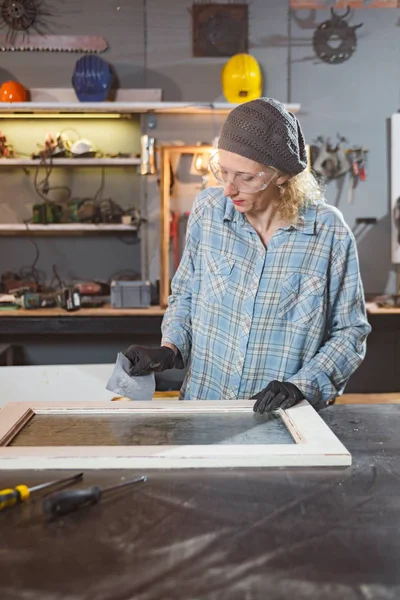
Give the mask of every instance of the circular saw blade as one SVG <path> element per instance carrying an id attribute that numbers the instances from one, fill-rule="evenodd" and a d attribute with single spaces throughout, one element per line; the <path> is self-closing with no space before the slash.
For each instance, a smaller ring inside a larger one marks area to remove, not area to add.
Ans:
<path id="1" fill-rule="evenodd" d="M 7 26 L 14 31 L 26 31 L 35 23 L 37 16 L 37 8 L 35 0 L 3 0 L 1 7 L 1 16 Z"/>

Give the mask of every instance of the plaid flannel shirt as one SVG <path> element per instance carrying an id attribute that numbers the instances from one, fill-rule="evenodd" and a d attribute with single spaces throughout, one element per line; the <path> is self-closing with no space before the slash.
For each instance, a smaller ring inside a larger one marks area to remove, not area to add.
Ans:
<path id="1" fill-rule="evenodd" d="M 248 399 L 266 386 L 272 380 L 289 381 L 297 386 L 311 404 L 318 408 L 325 406 L 341 394 L 349 378 L 363 360 L 366 349 L 366 339 L 371 329 L 366 317 L 364 295 L 359 269 L 356 245 L 351 231 L 337 209 L 322 202 L 310 205 L 302 211 L 296 224 L 279 229 L 265 248 L 254 229 L 219 188 L 208 188 L 197 196 L 189 219 L 185 249 L 178 270 L 173 278 L 169 303 L 162 325 L 162 343 L 170 342 L 178 348 L 188 369 L 179 398 L 187 400 L 219 400 Z"/>

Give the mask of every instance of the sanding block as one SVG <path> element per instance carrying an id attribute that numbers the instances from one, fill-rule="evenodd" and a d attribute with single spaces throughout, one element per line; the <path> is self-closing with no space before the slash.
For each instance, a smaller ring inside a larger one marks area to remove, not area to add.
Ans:
<path id="1" fill-rule="evenodd" d="M 113 372 L 105 388 L 112 392 L 136 401 L 143 401 L 152 400 L 155 390 L 155 378 L 154 373 L 142 376 L 133 376 L 129 375 L 129 369 L 133 366 L 128 358 L 123 354 L 119 352 Z"/>

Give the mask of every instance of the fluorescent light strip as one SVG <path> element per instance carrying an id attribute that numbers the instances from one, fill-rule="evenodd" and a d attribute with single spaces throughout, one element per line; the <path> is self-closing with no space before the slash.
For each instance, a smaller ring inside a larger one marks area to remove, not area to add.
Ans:
<path id="1" fill-rule="evenodd" d="M 0 113 L 0 119 L 119 119 L 123 117 L 129 118 L 129 115 L 122 115 L 118 113 L 73 113 L 75 112 L 67 113 Z"/>

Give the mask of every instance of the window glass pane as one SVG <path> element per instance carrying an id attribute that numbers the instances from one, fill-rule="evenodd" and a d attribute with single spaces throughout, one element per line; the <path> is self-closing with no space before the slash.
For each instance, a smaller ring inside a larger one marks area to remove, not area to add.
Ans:
<path id="1" fill-rule="evenodd" d="M 60 414 L 46 415 L 36 415 L 32 419 L 14 439 L 10 445 L 15 446 L 86 446 L 107 445 L 111 446 L 126 445 L 198 445 L 221 444 L 291 444 L 295 443 L 279 415 L 263 415 L 248 413 L 224 413 L 178 413 L 99 415 L 64 415 Z"/>

